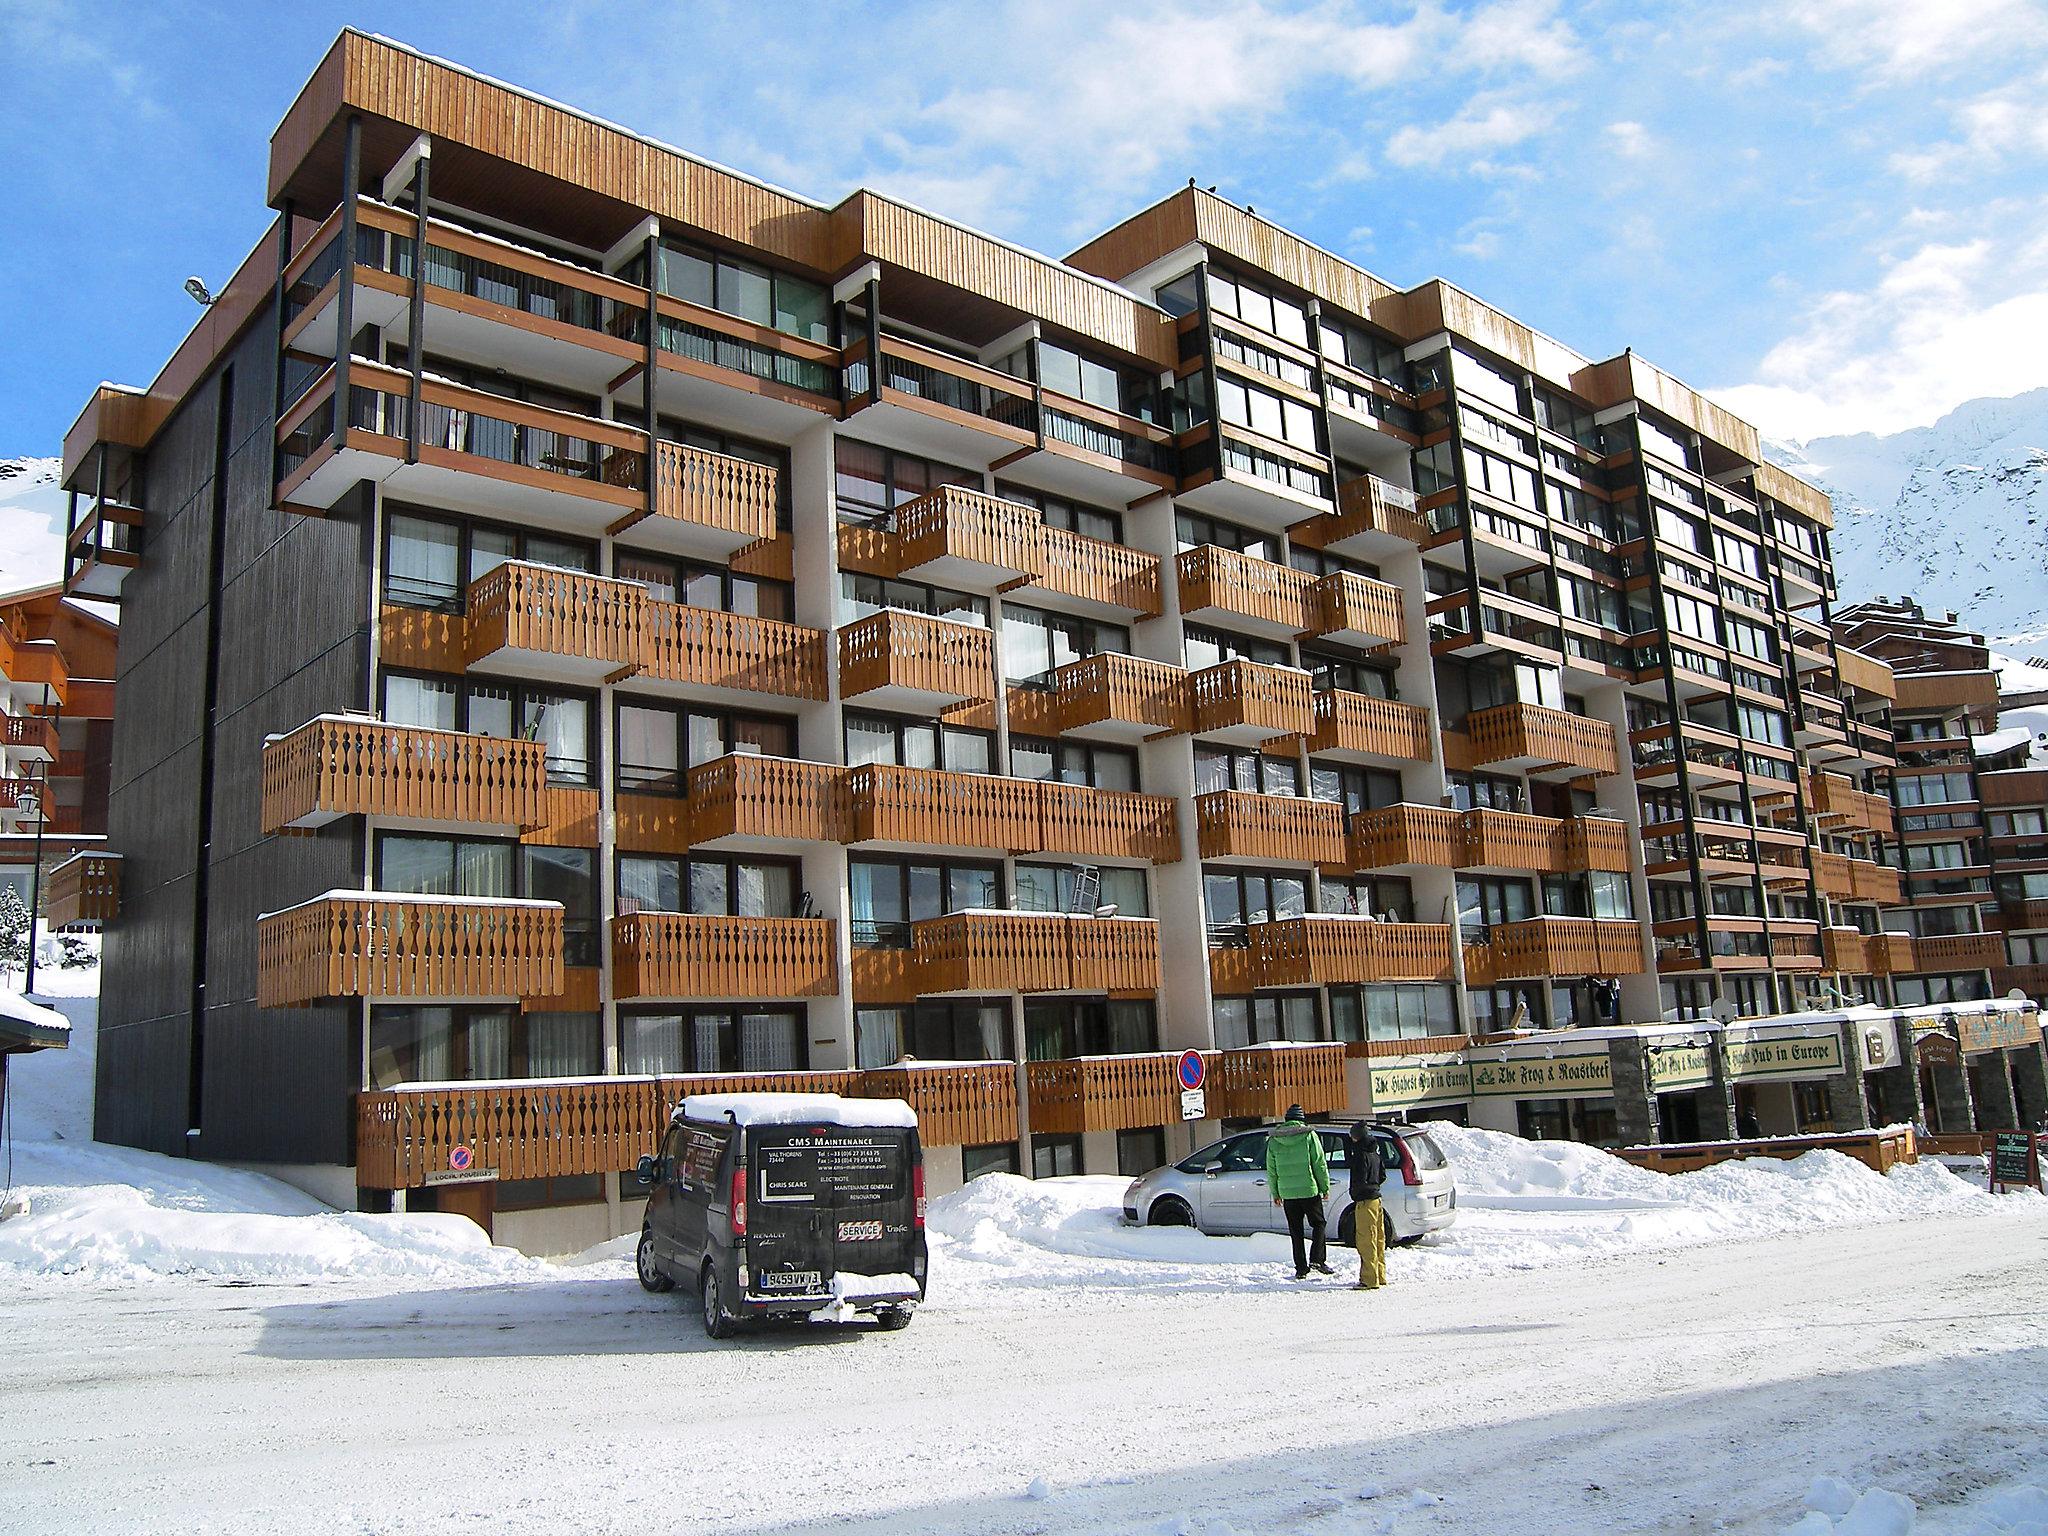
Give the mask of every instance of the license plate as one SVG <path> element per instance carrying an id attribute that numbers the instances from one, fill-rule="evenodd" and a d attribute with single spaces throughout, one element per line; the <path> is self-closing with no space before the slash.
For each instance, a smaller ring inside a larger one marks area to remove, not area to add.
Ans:
<path id="1" fill-rule="evenodd" d="M 781 1291 L 806 1292 L 821 1289 L 821 1271 L 812 1271 L 757 1272 L 756 1284 L 759 1291 Z"/>
<path id="2" fill-rule="evenodd" d="M 837 1229 L 837 1240 L 841 1242 L 880 1241 L 883 1236 L 883 1223 L 879 1220 L 857 1220 L 840 1222 Z"/>

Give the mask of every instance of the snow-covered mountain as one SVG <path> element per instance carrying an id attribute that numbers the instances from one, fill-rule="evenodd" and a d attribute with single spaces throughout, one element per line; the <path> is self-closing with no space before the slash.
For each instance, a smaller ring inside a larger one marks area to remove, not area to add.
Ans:
<path id="1" fill-rule="evenodd" d="M 1836 505 L 1835 564 L 1843 604 L 1878 595 L 1916 597 L 1928 610 L 1956 610 L 1972 626 L 2019 655 L 2048 654 L 2048 387 L 2009 398 L 1970 400 L 1930 425 L 1883 436 L 1865 433 L 1768 446 L 1771 458 L 1830 492 Z"/>
<path id="2" fill-rule="evenodd" d="M 0 460 L 0 595 L 61 580 L 68 497 L 60 486 L 61 462 L 57 458 L 25 457 Z"/>

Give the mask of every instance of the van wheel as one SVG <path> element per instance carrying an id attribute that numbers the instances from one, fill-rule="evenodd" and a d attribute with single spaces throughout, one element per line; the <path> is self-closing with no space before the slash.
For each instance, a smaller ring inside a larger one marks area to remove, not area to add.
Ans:
<path id="1" fill-rule="evenodd" d="M 664 1293 L 673 1289 L 673 1280 L 660 1269 L 654 1250 L 651 1228 L 643 1227 L 636 1252 L 636 1272 L 639 1282 L 644 1289 L 652 1293 Z"/>
<path id="2" fill-rule="evenodd" d="M 881 1331 L 899 1331 L 908 1327 L 913 1317 L 913 1312 L 909 1308 L 891 1307 L 878 1309 L 875 1315 L 877 1324 Z"/>
<path id="3" fill-rule="evenodd" d="M 707 1266 L 704 1272 L 701 1287 L 702 1318 L 705 1333 L 712 1339 L 719 1340 L 729 1338 L 734 1332 L 736 1320 L 727 1312 L 723 1304 L 721 1289 L 715 1268 Z"/>
<path id="4" fill-rule="evenodd" d="M 1155 1201 L 1147 1212 L 1147 1224 L 1151 1226 L 1185 1227 L 1194 1225 L 1191 1208 L 1179 1198 L 1168 1196 Z"/>

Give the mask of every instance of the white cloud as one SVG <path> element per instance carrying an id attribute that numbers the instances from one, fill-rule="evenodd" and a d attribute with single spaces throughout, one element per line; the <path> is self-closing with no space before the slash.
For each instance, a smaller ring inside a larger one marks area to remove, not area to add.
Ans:
<path id="1" fill-rule="evenodd" d="M 1787 5 L 1780 0 L 1765 14 L 1788 21 L 1816 36 L 1826 61 L 1863 72 L 1875 83 L 1892 84 L 1950 73 L 1986 54 L 2008 57 L 2048 43 L 2048 11 L 2035 0 L 1793 0 Z"/>
<path id="2" fill-rule="evenodd" d="M 1610 148 L 1617 154 L 1630 159 L 1644 158 L 1651 152 L 1653 145 L 1649 132 L 1641 122 L 1625 120 L 1607 124 L 1605 132 Z"/>
<path id="3" fill-rule="evenodd" d="M 2048 347 L 2048 219 L 2032 207 L 2016 218 L 2010 209 L 1987 210 L 1986 232 L 1968 241 L 1923 244 L 1892 264 L 1867 290 L 1830 292 L 1814 303 L 1804 326 L 1766 353 L 1750 382 L 1711 393 L 1773 437 L 1797 441 L 1843 432 L 1888 432 L 1929 422 L 1969 398 L 2010 395 L 2041 384 Z"/>
<path id="4" fill-rule="evenodd" d="M 1979 165 L 1995 164 L 2011 156 L 2048 156 L 2048 115 L 2043 114 L 2042 103 L 2048 92 L 2048 71 L 1995 88 L 1963 101 L 1952 113 L 1957 137 L 1947 142 L 1896 153 L 1890 163 L 1895 171 L 1913 181 L 1932 182 Z"/>
<path id="5" fill-rule="evenodd" d="M 1483 171 L 1492 168 L 1491 152 L 1515 146 L 1539 132 L 1553 119 L 1535 104 L 1502 102 L 1482 108 L 1477 102 L 1446 122 L 1430 126 L 1411 125 L 1400 129 L 1388 140 L 1385 153 L 1388 161 L 1408 169 L 1434 169 L 1450 161 L 1466 161 L 1469 169 Z"/>
<path id="6" fill-rule="evenodd" d="M 1498 253 L 1500 246 L 1500 234 L 1493 229 L 1475 229 L 1454 247 L 1456 251 L 1482 261 L 1490 260 Z"/>

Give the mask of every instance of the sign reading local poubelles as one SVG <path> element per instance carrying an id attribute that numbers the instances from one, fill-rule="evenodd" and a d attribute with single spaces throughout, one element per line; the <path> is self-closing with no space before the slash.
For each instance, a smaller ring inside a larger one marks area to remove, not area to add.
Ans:
<path id="1" fill-rule="evenodd" d="M 1837 1074 L 1843 1069 L 1840 1034 L 1832 1032 L 1824 1035 L 1779 1037 L 1762 1039 L 1730 1039 L 1724 1046 L 1728 1075 L 1735 1079 L 1767 1077 L 1810 1077 Z"/>
<path id="2" fill-rule="evenodd" d="M 1612 1090 L 1610 1057 L 1604 1052 L 1552 1057 L 1522 1057 L 1496 1061 L 1476 1061 L 1471 1064 L 1472 1093 L 1476 1096 L 1558 1097 L 1610 1094 Z"/>

